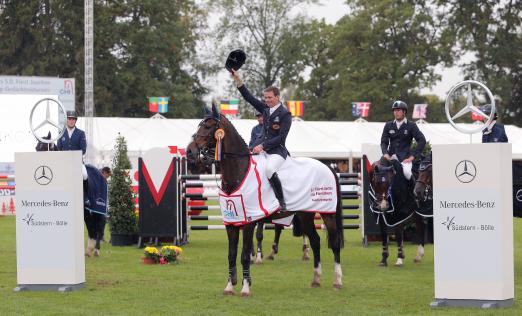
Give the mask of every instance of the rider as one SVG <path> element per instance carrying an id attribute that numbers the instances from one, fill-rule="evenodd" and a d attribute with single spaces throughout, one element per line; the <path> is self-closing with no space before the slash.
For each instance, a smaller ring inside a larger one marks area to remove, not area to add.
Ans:
<path id="1" fill-rule="evenodd" d="M 284 198 L 282 186 L 277 174 L 277 172 L 284 163 L 286 158 L 289 154 L 285 146 L 285 142 L 292 123 L 291 113 L 283 106 L 280 100 L 280 91 L 276 86 L 271 86 L 263 90 L 264 102 L 259 100 L 251 94 L 244 84 L 237 71 L 231 69 L 232 76 L 240 93 L 245 99 L 249 103 L 258 111 L 262 113 L 263 119 L 263 134 L 256 141 L 252 150 L 254 153 L 267 152 L 267 162 L 265 170 L 270 183 L 274 190 L 275 195 L 279 202 L 280 206 L 280 211 L 286 211 L 286 204 Z"/>
<path id="2" fill-rule="evenodd" d="M 498 143 L 496 142 L 506 143 L 508 142 L 508 138 L 506 134 L 505 129 L 503 124 L 497 122 L 497 112 L 495 111 L 493 120 L 490 123 L 482 132 L 482 143 Z M 482 112 L 487 115 L 491 115 L 491 111 L 492 109 L 491 104 L 487 104 L 481 107 Z"/>
<path id="3" fill-rule="evenodd" d="M 391 105 L 395 120 L 386 122 L 384 127 L 381 139 L 381 149 L 383 154 L 383 158 L 390 162 L 394 154 L 397 157 L 398 161 L 402 163 L 402 167 L 404 175 L 409 181 L 412 177 L 412 161 L 421 154 L 425 146 L 426 142 L 424 135 L 419 129 L 416 123 L 406 120 L 407 105 L 404 101 L 397 100 Z M 417 145 L 414 153 L 411 153 L 410 147 L 411 148 L 413 137 L 416 141 Z"/>
<path id="4" fill-rule="evenodd" d="M 248 146 L 252 149 L 256 144 L 256 141 L 262 137 L 263 133 L 263 114 L 260 112 L 256 112 L 256 116 L 258 123 L 257 125 L 252 128 L 250 141 Z"/>
<path id="5" fill-rule="evenodd" d="M 81 150 L 83 155 L 85 155 L 87 145 L 86 142 L 86 137 L 84 131 L 76 127 L 77 117 L 75 111 L 67 111 L 67 120 L 66 131 L 58 141 L 57 146 L 59 151 L 64 151 Z"/>

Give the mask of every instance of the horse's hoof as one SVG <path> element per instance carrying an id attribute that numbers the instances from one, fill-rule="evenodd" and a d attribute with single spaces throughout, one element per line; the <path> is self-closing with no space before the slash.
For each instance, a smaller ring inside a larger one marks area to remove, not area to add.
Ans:
<path id="1" fill-rule="evenodd" d="M 380 261 L 379 266 L 383 267 L 387 267 L 387 265 L 388 267 L 387 262 L 381 262 Z"/>
<path id="2" fill-rule="evenodd" d="M 263 259 L 257 258 L 255 262 L 255 264 L 259 265 L 262 264 L 263 261 L 261 260 Z"/>
<path id="3" fill-rule="evenodd" d="M 416 263 L 420 263 L 422 260 L 423 259 L 419 256 L 416 256 L 413 261 Z"/>
<path id="4" fill-rule="evenodd" d="M 251 293 L 249 292 L 241 292 L 240 295 L 242 297 L 250 297 L 251 295 Z"/>
<path id="5" fill-rule="evenodd" d="M 100 251 L 99 250 L 95 250 L 94 252 L 94 256 L 96 257 L 100 257 Z"/>
<path id="6" fill-rule="evenodd" d="M 334 289 L 340 290 L 342 288 L 342 284 L 333 284 Z"/>
<path id="7" fill-rule="evenodd" d="M 235 295 L 235 292 L 232 290 L 224 290 L 223 293 L 223 295 L 231 296 Z"/>
<path id="8" fill-rule="evenodd" d="M 309 261 L 310 260 L 310 256 L 308 254 L 304 254 L 302 258 L 303 261 Z"/>
<path id="9" fill-rule="evenodd" d="M 320 283 L 318 282 L 313 281 L 311 284 L 312 289 L 313 288 L 317 288 L 320 287 Z"/>
<path id="10" fill-rule="evenodd" d="M 271 253 L 267 258 L 267 260 L 274 260 L 275 258 L 275 256 Z"/>

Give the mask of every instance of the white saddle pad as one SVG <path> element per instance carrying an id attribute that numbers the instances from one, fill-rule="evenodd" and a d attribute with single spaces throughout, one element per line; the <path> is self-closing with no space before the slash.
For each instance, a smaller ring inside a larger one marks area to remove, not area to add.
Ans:
<path id="1" fill-rule="evenodd" d="M 278 173 L 283 189 L 287 209 L 291 211 L 302 211 L 324 213 L 336 213 L 337 193 L 335 176 L 327 166 L 317 160 L 309 158 L 296 158 L 288 157 Z M 220 203 L 223 220 L 226 225 L 241 225 L 267 217 L 279 209 L 279 203 L 265 174 L 266 154 L 262 154 L 251 157 L 249 169 L 239 188 L 235 191 L 228 195 L 220 191 Z"/>

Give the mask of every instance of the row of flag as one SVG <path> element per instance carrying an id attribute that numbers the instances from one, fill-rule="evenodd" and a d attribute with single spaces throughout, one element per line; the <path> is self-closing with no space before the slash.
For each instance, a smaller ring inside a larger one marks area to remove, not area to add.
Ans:
<path id="1" fill-rule="evenodd" d="M 169 97 L 149 97 L 149 112 L 164 113 L 168 112 L 168 107 Z M 224 99 L 220 101 L 220 107 L 221 113 L 228 115 L 237 115 L 239 111 L 239 107 L 240 99 Z M 371 102 L 352 102 L 352 115 L 355 117 L 359 117 L 364 118 L 368 117 L 371 106 Z M 287 107 L 293 117 L 304 117 L 304 101 L 287 101 Z M 412 119 L 425 119 L 427 116 L 427 104 L 415 104 L 412 114 Z M 481 115 L 473 113 L 472 112 L 471 117 L 473 121 L 478 121 L 484 119 Z"/>

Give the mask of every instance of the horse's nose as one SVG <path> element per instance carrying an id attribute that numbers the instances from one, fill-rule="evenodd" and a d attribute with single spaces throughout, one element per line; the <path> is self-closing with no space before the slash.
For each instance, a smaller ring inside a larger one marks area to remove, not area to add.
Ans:
<path id="1" fill-rule="evenodd" d="M 380 207 L 381 211 L 386 211 L 388 208 L 388 201 L 385 199 L 383 199 L 380 203 Z"/>

